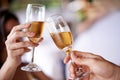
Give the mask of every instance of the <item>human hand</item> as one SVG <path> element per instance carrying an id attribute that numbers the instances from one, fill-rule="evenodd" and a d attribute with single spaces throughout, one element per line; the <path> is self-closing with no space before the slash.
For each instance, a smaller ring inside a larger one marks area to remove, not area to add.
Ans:
<path id="1" fill-rule="evenodd" d="M 120 78 L 119 76 L 120 72 L 120 67 L 116 66 L 118 65 L 113 64 L 110 62 L 104 59 L 100 56 L 92 54 L 87 52 L 83 52 L 73 51 L 73 53 L 71 53 L 71 58 L 73 62 L 77 65 L 84 65 L 89 67 L 91 73 L 90 74 L 90 79 L 88 80 L 119 80 Z M 75 78 L 74 77 L 76 76 L 75 71 L 75 66 L 72 65 L 72 63 L 69 67 L 69 69 L 71 77 Z"/>
<path id="2" fill-rule="evenodd" d="M 22 41 L 21 38 L 26 37 L 34 37 L 35 34 L 33 32 L 21 31 L 24 29 L 28 29 L 30 26 L 30 24 L 23 24 L 25 25 L 20 25 L 13 27 L 13 28 L 7 38 L 6 42 L 5 42 L 7 50 L 8 55 L 7 60 L 8 61 L 12 64 L 12 65 L 17 66 L 21 64 L 21 57 L 25 52 L 29 52 L 31 50 L 27 47 L 35 47 L 39 44 L 35 43 L 33 43 L 29 41 Z M 42 41 L 43 38 L 40 38 L 39 41 Z"/>

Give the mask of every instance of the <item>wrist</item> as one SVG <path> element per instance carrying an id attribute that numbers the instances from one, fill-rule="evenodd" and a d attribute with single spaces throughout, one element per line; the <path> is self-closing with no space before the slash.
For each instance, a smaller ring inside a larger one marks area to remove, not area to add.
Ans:
<path id="1" fill-rule="evenodd" d="M 9 65 L 15 68 L 17 68 L 20 64 L 17 60 L 12 58 L 8 57 L 6 61 Z"/>
<path id="2" fill-rule="evenodd" d="M 18 66 L 19 65 L 14 64 L 13 61 L 12 62 L 10 58 L 7 58 L 7 59 L 3 65 L 0 71 L 0 80 L 12 80 L 13 77 L 16 70 Z"/>
<path id="3" fill-rule="evenodd" d="M 113 80 L 119 80 L 120 78 L 120 66 L 116 66 L 115 71 L 115 79 Z"/>

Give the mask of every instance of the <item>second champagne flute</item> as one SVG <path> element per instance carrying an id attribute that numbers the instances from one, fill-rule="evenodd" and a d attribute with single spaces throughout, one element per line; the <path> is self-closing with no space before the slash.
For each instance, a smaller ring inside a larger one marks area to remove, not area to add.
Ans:
<path id="1" fill-rule="evenodd" d="M 26 14 L 26 23 L 30 23 L 31 24 L 29 29 L 26 31 L 30 32 L 34 32 L 35 34 L 35 36 L 31 38 L 29 36 L 29 40 L 34 43 L 38 43 L 39 42 L 39 38 L 41 37 L 43 31 L 45 20 L 44 22 L 45 18 L 45 6 L 41 4 L 29 4 L 27 5 Z M 34 61 L 34 55 L 35 47 L 33 47 L 32 56 L 31 62 L 27 65 L 22 67 L 21 69 L 25 71 L 29 71 L 32 72 L 37 71 L 41 71 L 40 67 L 35 64 Z"/>
<path id="2" fill-rule="evenodd" d="M 48 24 L 49 24 L 48 28 L 51 36 L 54 42 L 58 48 L 63 50 L 66 54 L 66 55 L 70 55 L 70 54 L 72 51 L 72 45 L 73 41 L 72 34 L 68 25 L 67 26 L 67 22 L 63 19 L 63 17 L 59 15 L 53 15 L 47 19 Z M 88 76 L 88 72 L 84 72 L 82 71 L 82 67 L 76 67 L 76 73 L 77 77 L 74 79 L 70 78 L 70 80 L 79 80 L 86 76 L 87 74 Z M 74 62 L 73 63 L 71 59 L 71 63 L 74 65 L 76 65 Z"/>

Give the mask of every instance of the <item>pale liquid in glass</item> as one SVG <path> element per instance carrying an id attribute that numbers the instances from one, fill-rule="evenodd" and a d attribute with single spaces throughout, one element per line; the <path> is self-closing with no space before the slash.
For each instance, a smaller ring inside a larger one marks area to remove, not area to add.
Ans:
<path id="1" fill-rule="evenodd" d="M 42 36 L 43 31 L 45 22 L 34 21 L 36 22 L 32 22 L 29 29 L 27 30 L 30 32 L 34 32 L 35 34 L 35 36 L 31 38 L 30 36 L 29 39 L 29 40 L 35 43 L 38 43 L 39 38 Z"/>
<path id="2" fill-rule="evenodd" d="M 56 45 L 59 49 L 63 49 L 67 47 L 70 47 L 68 48 L 68 51 L 70 48 L 70 52 L 72 49 L 73 48 L 69 46 L 73 45 L 72 44 L 72 36 L 71 32 L 61 32 L 57 33 L 50 33 L 53 40 Z M 66 50 L 66 52 L 67 52 L 67 51 Z"/>

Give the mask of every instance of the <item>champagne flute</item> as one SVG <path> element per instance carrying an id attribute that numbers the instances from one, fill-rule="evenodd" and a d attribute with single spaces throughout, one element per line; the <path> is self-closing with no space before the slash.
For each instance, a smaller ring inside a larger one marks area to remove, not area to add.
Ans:
<path id="1" fill-rule="evenodd" d="M 45 21 L 44 23 L 45 17 L 45 6 L 41 4 L 29 4 L 27 5 L 26 14 L 26 23 L 30 23 L 31 24 L 29 29 L 26 31 L 30 32 L 34 32 L 35 34 L 35 36 L 33 37 L 28 37 L 29 40 L 34 43 L 38 43 L 40 38 L 42 35 L 43 30 L 44 26 Z M 33 47 L 32 53 L 32 57 L 31 61 L 28 65 L 21 67 L 21 70 L 33 72 L 37 71 L 41 71 L 40 67 L 37 67 L 39 66 L 35 64 L 34 61 L 34 55 L 35 47 Z"/>
<path id="2" fill-rule="evenodd" d="M 73 41 L 72 34 L 69 27 L 66 22 L 63 18 L 62 16 L 58 15 L 53 15 L 47 19 L 48 24 L 49 24 L 48 28 L 51 36 L 55 44 L 58 48 L 63 50 L 66 54 L 66 55 L 70 55 L 70 54 L 72 51 L 72 45 Z M 89 73 L 85 72 L 82 72 L 82 67 L 78 67 L 77 66 L 76 71 L 77 78 L 74 79 L 70 78 L 70 80 L 80 80 L 81 79 Z M 75 65 L 76 65 L 74 62 L 73 63 L 71 59 L 72 64 Z"/>

